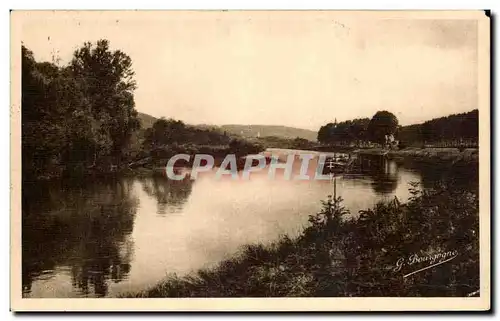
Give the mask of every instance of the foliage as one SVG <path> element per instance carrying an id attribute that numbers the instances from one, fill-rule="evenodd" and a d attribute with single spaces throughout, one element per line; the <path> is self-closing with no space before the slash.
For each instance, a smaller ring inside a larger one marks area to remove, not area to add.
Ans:
<path id="1" fill-rule="evenodd" d="M 427 121 L 422 124 L 411 125 L 402 127 L 399 132 L 399 136 L 400 140 L 410 143 L 422 143 L 424 142 L 433 144 L 437 143 L 455 141 L 468 141 L 474 143 L 477 147 L 478 137 L 478 126 L 479 122 L 477 109 L 476 109 L 466 113 L 455 114 Z"/>
<path id="2" fill-rule="evenodd" d="M 390 112 L 386 111 L 378 111 L 371 119 L 368 125 L 367 131 L 369 139 L 370 140 L 377 143 L 384 144 L 386 135 L 395 135 L 398 128 L 398 120 L 396 116 Z"/>
<path id="3" fill-rule="evenodd" d="M 229 153 L 234 154 L 239 157 L 244 156 L 251 154 L 256 154 L 262 151 L 263 149 L 262 145 L 252 143 L 248 141 L 240 139 L 234 139 L 230 142 L 229 147 Z"/>
<path id="4" fill-rule="evenodd" d="M 358 119 L 350 120 L 338 123 L 329 123 L 326 125 L 321 127 L 318 133 L 318 141 L 324 144 L 341 144 L 358 143 L 363 140 L 367 140 L 367 131 L 370 120 L 367 118 Z"/>
<path id="5" fill-rule="evenodd" d="M 151 128 L 146 129 L 140 157 L 153 157 L 154 164 L 163 166 L 166 160 L 176 154 L 182 153 L 187 154 L 209 154 L 215 157 L 223 157 L 228 154 L 235 154 L 238 156 L 260 153 L 264 148 L 259 144 L 250 142 L 246 140 L 229 136 L 226 132 L 222 132 L 217 128 L 200 128 L 184 124 L 183 122 L 178 120 L 161 118 L 155 121 Z"/>
<path id="6" fill-rule="evenodd" d="M 90 168 L 95 168 L 103 162 L 119 163 L 126 154 L 129 140 L 133 131 L 139 128 L 139 124 L 134 107 L 133 91 L 135 87 L 130 58 L 121 51 L 110 51 L 107 40 L 99 40 L 96 45 L 85 43 L 83 47 L 75 51 L 72 62 L 66 66 L 60 66 L 47 62 L 37 62 L 30 50 L 22 45 L 22 143 L 23 179 L 31 180 L 43 177 L 59 176 L 63 173 L 84 173 Z"/>
<path id="7" fill-rule="evenodd" d="M 99 122 L 99 131 L 111 139 L 111 155 L 118 160 L 122 155 L 123 149 L 127 147 L 131 134 L 140 127 L 135 106 L 133 92 L 137 86 L 133 79 L 134 75 L 131 58 L 121 51 L 110 51 L 108 40 L 98 40 L 95 46 L 87 41 L 82 48 L 75 51 L 71 66 L 73 76 L 81 81 L 81 88 L 90 105 L 93 118 Z"/>
<path id="8" fill-rule="evenodd" d="M 303 138 L 297 137 L 295 139 L 291 140 L 289 149 L 290 148 L 293 149 L 305 150 L 309 149 L 313 149 L 316 145 L 315 143 Z"/>
<path id="9" fill-rule="evenodd" d="M 232 139 L 225 132 L 223 133 L 216 129 L 202 129 L 187 125 L 179 120 L 161 118 L 154 122 L 151 128 L 146 129 L 145 136 L 144 147 L 147 149 L 152 149 L 173 144 L 186 144 L 188 143 L 196 145 L 228 145 Z"/>
<path id="10" fill-rule="evenodd" d="M 260 138 L 248 139 L 248 140 L 253 142 L 254 141 L 263 146 L 264 149 L 269 148 L 291 149 L 308 150 L 313 150 L 317 147 L 318 143 L 302 138 L 298 137 L 292 138 L 294 139 L 289 138 L 274 136 L 265 136 Z"/>
<path id="11" fill-rule="evenodd" d="M 466 113 L 455 114 L 444 117 L 433 119 L 420 124 L 416 124 L 405 126 L 399 126 L 397 118 L 392 113 L 385 111 L 380 111 L 375 114 L 371 120 L 367 118 L 351 120 L 339 123 L 329 123 L 321 127 L 318 133 L 318 141 L 323 144 L 336 145 L 341 145 L 354 144 L 361 146 L 365 142 L 370 141 L 384 144 L 386 134 L 394 134 L 399 141 L 399 148 L 403 149 L 409 146 L 415 146 L 436 145 L 439 147 L 461 147 L 466 146 L 473 147 L 477 147 L 478 137 L 478 110 L 476 109 Z"/>

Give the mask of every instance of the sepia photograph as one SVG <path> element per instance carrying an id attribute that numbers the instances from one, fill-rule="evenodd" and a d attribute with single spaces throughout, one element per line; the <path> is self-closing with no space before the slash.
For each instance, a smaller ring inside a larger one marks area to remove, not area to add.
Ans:
<path id="1" fill-rule="evenodd" d="M 490 19 L 488 11 L 82 11 L 13 11 L 11 17 L 11 309 L 15 311 L 67 310 L 244 311 L 490 310 Z"/>

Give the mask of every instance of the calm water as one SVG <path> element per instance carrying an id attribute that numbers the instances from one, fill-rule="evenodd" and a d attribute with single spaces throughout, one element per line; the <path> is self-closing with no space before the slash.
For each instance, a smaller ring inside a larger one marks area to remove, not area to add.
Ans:
<path id="1" fill-rule="evenodd" d="M 243 244 L 274 241 L 282 234 L 295 235 L 307 224 L 308 216 L 319 211 L 321 203 L 334 189 L 329 181 L 309 181 L 285 180 L 278 170 L 275 180 L 269 180 L 266 171 L 252 173 L 248 181 L 235 180 L 228 176 L 217 181 L 213 172 L 204 173 L 195 180 L 171 181 L 164 177 L 108 179 L 103 181 L 85 182 L 84 186 L 64 186 L 58 182 L 26 192 L 23 208 L 23 292 L 26 297 L 90 297 L 115 296 L 124 292 L 142 290 L 155 284 L 169 273 L 182 275 L 203 267 L 209 267 L 235 254 Z M 392 199 L 395 195 L 404 202 L 408 197 L 409 182 L 422 182 L 422 172 L 390 161 L 373 167 L 367 174 L 337 178 L 337 194 L 344 198 L 346 207 L 356 216 L 357 211 L 371 206 L 379 201 Z M 298 173 L 301 164 L 297 161 L 293 173 Z M 284 156 L 291 151 L 273 150 Z M 311 174 L 315 166 L 315 158 L 311 163 Z"/>

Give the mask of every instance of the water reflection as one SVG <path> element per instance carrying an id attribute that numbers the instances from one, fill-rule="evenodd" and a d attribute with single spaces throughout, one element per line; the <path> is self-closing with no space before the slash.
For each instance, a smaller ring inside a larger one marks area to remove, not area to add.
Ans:
<path id="1" fill-rule="evenodd" d="M 45 281 L 50 281 L 56 270 L 62 271 L 71 277 L 74 293 L 65 293 L 74 297 L 79 295 L 100 297 L 108 295 L 109 282 L 120 282 L 126 278 L 130 270 L 133 247 L 129 236 L 133 229 L 138 200 L 132 194 L 132 180 L 113 180 L 81 186 L 65 186 L 59 183 L 44 186 L 44 192 L 37 194 L 42 198 L 35 198 L 23 208 L 23 238 L 22 242 L 23 280 L 23 293 L 37 296 L 37 292 L 43 292 L 45 296 L 58 296 L 57 284 L 46 287 Z M 42 281 L 39 288 L 33 289 L 34 279 Z"/>
<path id="2" fill-rule="evenodd" d="M 204 173 L 196 180 L 170 181 L 166 177 L 134 178 L 92 181 L 83 186 L 66 186 L 59 183 L 23 187 L 23 292 L 25 296 L 40 297 L 115 296 L 124 292 L 142 290 L 157 283 L 168 273 L 186 274 L 193 270 L 212 265 L 235 254 L 243 244 L 274 241 L 284 234 L 292 236 L 300 232 L 307 223 L 308 216 L 320 210 L 321 202 L 333 191 L 331 181 L 318 181 L 284 180 L 282 170 L 277 171 L 275 180 L 269 180 L 268 171 L 254 172 L 247 181 L 234 180 L 227 176 L 220 180 L 214 179 L 215 172 Z M 408 191 L 409 183 L 422 181 L 425 186 L 444 172 L 428 168 L 411 167 L 390 161 L 366 166 L 361 172 L 337 178 L 337 192 L 353 215 L 381 200 L 388 200 L 396 196 L 403 202 L 410 196 Z M 313 177 L 317 160 L 313 160 L 308 174 Z M 292 178 L 300 169 L 300 164 L 294 166 Z M 467 177 L 457 173 L 457 177 Z"/>
<path id="3" fill-rule="evenodd" d="M 180 212 L 187 199 L 191 192 L 193 183 L 194 181 L 188 178 L 181 180 L 170 180 L 165 176 L 157 175 L 150 178 L 142 178 L 141 181 L 143 191 L 147 193 L 150 197 L 154 197 L 157 201 L 157 214 L 163 215 L 167 213 L 175 213 Z"/>
<path id="4" fill-rule="evenodd" d="M 389 194 L 394 192 L 398 186 L 400 178 L 398 174 L 398 165 L 395 161 L 391 160 L 386 160 L 382 162 L 370 167 L 368 172 L 371 177 L 372 181 L 372 187 L 375 193 L 380 194 Z"/>

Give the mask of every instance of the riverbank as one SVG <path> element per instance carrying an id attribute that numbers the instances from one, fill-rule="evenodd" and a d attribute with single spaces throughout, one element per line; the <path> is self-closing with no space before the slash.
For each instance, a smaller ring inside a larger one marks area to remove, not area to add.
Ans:
<path id="1" fill-rule="evenodd" d="M 422 191 L 415 187 L 410 190 L 412 197 L 404 205 L 396 199 L 390 202 L 378 204 L 372 208 L 362 211 L 352 219 L 344 219 L 349 211 L 342 206 L 342 201 L 329 199 L 323 203 L 323 208 L 318 214 L 310 216 L 309 225 L 297 238 L 282 237 L 274 243 L 249 245 L 242 249 L 238 255 L 220 263 L 214 268 L 204 269 L 183 277 L 171 275 L 154 287 L 138 293 L 129 293 L 124 297 L 264 297 L 313 296 L 317 297 L 384 296 L 465 296 L 479 289 L 479 229 L 478 198 L 476 193 L 455 188 L 450 182 L 439 182 L 432 188 Z M 445 257 L 450 261 L 414 274 L 414 272 L 440 261 Z"/>
<path id="2" fill-rule="evenodd" d="M 476 148 L 469 148 L 461 150 L 457 148 L 408 148 L 400 150 L 390 150 L 388 154 L 389 157 L 398 157 L 411 158 L 415 160 L 428 160 L 432 161 L 455 162 L 466 162 L 475 163 L 479 161 L 479 150 Z"/>
<path id="3" fill-rule="evenodd" d="M 479 150 L 475 148 L 457 149 L 459 148 L 435 148 L 427 147 L 425 148 L 408 148 L 396 150 L 389 150 L 381 148 L 361 149 L 355 149 L 351 152 L 360 155 L 384 155 L 391 159 L 405 159 L 417 161 L 447 162 L 452 163 L 460 162 L 471 163 L 479 163 Z"/>
<path id="4" fill-rule="evenodd" d="M 23 183 L 31 183 L 44 182 L 63 179 L 72 180 L 78 180 L 100 178 L 104 178 L 116 176 L 133 176 L 144 177 L 164 173 L 168 160 L 175 155 L 182 154 L 190 155 L 190 161 L 183 164 L 186 166 L 192 166 L 195 154 L 206 154 L 214 157 L 215 165 L 219 166 L 225 157 L 229 154 L 236 155 L 238 168 L 243 168 L 244 161 L 244 157 L 251 154 L 257 154 L 265 150 L 260 144 L 238 139 L 234 139 L 227 145 L 213 145 L 179 144 L 175 143 L 168 145 L 159 146 L 153 149 L 140 150 L 135 156 L 112 162 L 108 159 L 104 162 L 97 161 L 96 163 L 89 166 L 83 166 L 83 164 L 53 164 L 48 170 L 38 173 L 27 175 L 23 179 Z"/>
<path id="5" fill-rule="evenodd" d="M 360 149 L 348 148 L 334 150 L 335 152 L 346 153 L 350 153 L 365 156 L 383 156 L 395 160 L 415 163 L 440 164 L 446 164 L 469 165 L 476 166 L 479 162 L 479 152 L 477 148 L 469 148 L 461 150 L 457 148 L 431 148 L 409 148 L 398 150 L 389 150 L 381 148 Z M 127 168 L 121 173 L 127 175 L 146 176 L 156 174 L 163 174 L 165 169 L 165 165 L 168 159 L 165 155 L 163 157 L 155 160 L 154 164 L 150 164 L 144 167 Z M 215 166 L 219 166 L 228 151 L 227 149 L 220 149 L 216 153 L 204 150 L 203 153 L 214 155 L 215 161 Z M 244 160 L 242 155 L 237 160 L 238 169 L 243 169 Z M 324 149 L 321 153 L 333 153 L 333 151 Z M 193 158 L 191 156 L 191 162 L 187 163 L 186 166 L 191 166 Z M 175 154 L 171 151 L 168 155 L 172 156 Z M 252 151 L 256 153 L 263 150 L 254 150 Z"/>
<path id="6" fill-rule="evenodd" d="M 425 160 L 453 162 L 457 161 L 478 162 L 479 158 L 479 148 L 459 148 L 437 147 L 427 147 L 423 148 L 419 147 L 408 147 L 401 149 L 387 149 L 379 147 L 367 148 L 361 148 L 346 146 L 319 146 L 319 147 L 312 149 L 319 152 L 328 152 L 351 153 L 362 155 L 385 155 L 391 158 L 399 159 L 404 158 L 416 160 Z"/>

